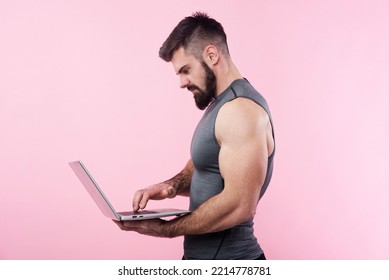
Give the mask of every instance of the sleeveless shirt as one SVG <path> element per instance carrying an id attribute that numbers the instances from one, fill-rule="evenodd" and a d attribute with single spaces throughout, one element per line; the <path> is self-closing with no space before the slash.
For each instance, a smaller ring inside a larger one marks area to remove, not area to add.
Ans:
<path id="1" fill-rule="evenodd" d="M 266 101 L 251 85 L 246 79 L 237 79 L 209 105 L 197 126 L 192 139 L 191 148 L 191 156 L 194 166 L 194 171 L 191 182 L 190 193 L 190 210 L 194 210 L 205 201 L 221 192 L 224 187 L 224 181 L 221 175 L 218 163 L 220 147 L 215 135 L 215 124 L 218 113 L 220 109 L 224 104 L 237 98 L 247 98 L 253 101 L 263 108 L 267 113 L 272 124 L 272 120 L 268 105 Z M 260 256 L 263 252 L 254 235 L 253 220 L 251 219 L 230 229 L 219 232 L 195 235 L 186 235 L 184 238 L 184 259 L 254 259 Z M 258 200 L 263 196 L 269 184 L 272 175 L 274 150 L 268 159 L 267 173 Z M 272 126 L 273 138 L 274 138 L 273 124 Z"/>

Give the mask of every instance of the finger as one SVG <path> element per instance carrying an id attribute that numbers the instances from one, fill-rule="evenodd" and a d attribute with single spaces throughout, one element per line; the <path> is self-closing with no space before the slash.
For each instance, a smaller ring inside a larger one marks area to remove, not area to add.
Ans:
<path id="1" fill-rule="evenodd" d="M 139 207 L 140 209 L 144 209 L 145 208 L 150 197 L 150 195 L 148 191 L 147 191 L 145 192 L 144 192 L 142 197 L 139 203 Z"/>
<path id="2" fill-rule="evenodd" d="M 138 211 L 139 209 L 139 205 L 145 191 L 146 190 L 140 190 L 136 192 L 133 198 L 133 209 L 134 211 Z"/>
<path id="3" fill-rule="evenodd" d="M 113 220 L 113 221 L 121 230 L 126 231 L 136 231 L 137 227 L 138 226 L 137 221 L 119 221 Z"/>
<path id="4" fill-rule="evenodd" d="M 122 230 L 129 231 L 134 231 L 139 233 L 139 229 L 140 229 L 142 224 L 141 222 L 143 221 L 123 221 L 122 224 Z"/>
<path id="5" fill-rule="evenodd" d="M 171 186 L 167 188 L 166 191 L 167 195 L 165 196 L 170 198 L 174 197 L 175 193 L 175 189 Z"/>
<path id="6" fill-rule="evenodd" d="M 111 220 L 122 230 L 124 230 L 124 226 L 122 222 L 121 221 Z"/>

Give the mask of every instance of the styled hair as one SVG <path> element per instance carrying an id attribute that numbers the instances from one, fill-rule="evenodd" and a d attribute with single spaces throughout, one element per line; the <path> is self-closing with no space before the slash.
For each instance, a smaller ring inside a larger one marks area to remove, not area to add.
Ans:
<path id="1" fill-rule="evenodd" d="M 176 26 L 163 44 L 159 51 L 159 56 L 167 62 L 171 61 L 174 54 L 179 48 L 183 47 L 185 51 L 190 53 L 193 55 L 200 61 L 202 60 L 202 54 L 206 46 L 211 44 L 216 46 L 220 52 L 227 57 L 229 57 L 229 52 L 227 42 L 227 37 L 221 24 L 215 20 L 209 17 L 206 13 L 200 12 L 196 12 L 180 21 L 178 25 Z"/>

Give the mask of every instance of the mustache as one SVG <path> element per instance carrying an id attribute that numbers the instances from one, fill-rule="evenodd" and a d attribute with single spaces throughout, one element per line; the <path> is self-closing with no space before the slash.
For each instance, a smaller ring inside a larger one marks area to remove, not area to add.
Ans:
<path id="1" fill-rule="evenodd" d="M 194 85 L 191 85 L 186 88 L 190 91 L 196 90 L 201 91 L 200 88 Z"/>

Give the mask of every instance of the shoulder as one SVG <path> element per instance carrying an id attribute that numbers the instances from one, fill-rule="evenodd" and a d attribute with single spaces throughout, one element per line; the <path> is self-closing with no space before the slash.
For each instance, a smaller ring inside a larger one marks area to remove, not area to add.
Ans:
<path id="1" fill-rule="evenodd" d="M 220 143 L 224 138 L 237 137 L 249 137 L 258 133 L 265 131 L 265 127 L 269 125 L 270 121 L 267 113 L 260 105 L 248 98 L 239 97 L 224 104 L 220 109 L 216 120 L 215 129 L 216 137 Z"/>

